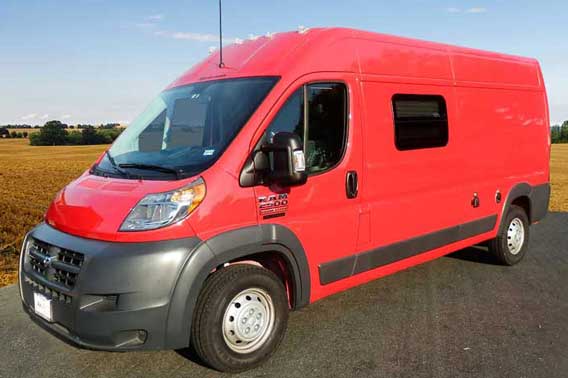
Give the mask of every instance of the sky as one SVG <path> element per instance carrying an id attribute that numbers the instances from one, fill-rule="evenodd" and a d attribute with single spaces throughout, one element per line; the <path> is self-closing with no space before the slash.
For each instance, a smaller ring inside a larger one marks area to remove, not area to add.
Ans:
<path id="1" fill-rule="evenodd" d="M 190 67 L 207 56 L 210 48 L 217 45 L 218 21 L 216 0 L 0 0 L 0 124 L 44 124 L 47 120 L 58 119 L 70 124 L 120 122 L 131 122 L 161 90 Z M 568 0 L 405 0 L 393 1 L 371 0 L 294 0 L 276 1 L 244 0 L 224 0 L 224 34 L 228 40 L 296 29 L 301 25 L 308 27 L 343 26 L 537 58 L 541 63 L 547 87 L 552 124 L 568 119 Z"/>

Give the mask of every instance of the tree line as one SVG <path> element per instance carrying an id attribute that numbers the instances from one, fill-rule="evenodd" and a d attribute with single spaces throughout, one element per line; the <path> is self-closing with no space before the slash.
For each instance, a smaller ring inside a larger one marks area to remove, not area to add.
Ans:
<path id="1" fill-rule="evenodd" d="M 14 131 L 10 132 L 8 128 L 0 128 L 0 137 L 20 137 L 19 134 L 23 137 L 29 137 L 30 145 L 36 146 L 73 145 L 85 145 L 108 144 L 112 143 L 121 133 L 125 129 L 117 128 L 118 124 L 107 124 L 96 127 L 89 125 L 77 125 L 77 129 L 73 126 L 67 125 L 59 121 L 56 120 L 48 122 L 37 131 L 32 133 L 22 132 L 17 133 Z"/>
<path id="2" fill-rule="evenodd" d="M 80 129 L 93 127 L 97 128 L 110 129 L 120 127 L 120 123 L 110 123 L 97 125 L 87 124 L 68 125 L 64 123 L 61 123 L 62 127 L 66 129 Z M 0 125 L 0 129 L 39 129 L 44 127 L 40 125 L 18 124 L 7 124 L 5 125 Z"/>
<path id="3" fill-rule="evenodd" d="M 96 127 L 88 124 L 70 125 L 65 124 L 56 120 L 47 122 L 44 126 L 18 125 L 10 125 L 0 126 L 0 138 L 30 138 L 30 145 L 79 145 L 108 144 L 113 142 L 124 129 L 119 127 L 121 124 L 113 123 L 102 124 Z M 568 143 L 568 120 L 559 125 L 555 125 L 551 126 L 551 143 Z M 39 129 L 39 132 L 29 133 L 26 131 L 10 131 L 10 129 Z"/>
<path id="4" fill-rule="evenodd" d="M 14 139 L 21 138 L 30 138 L 30 144 L 35 145 L 59 145 L 64 144 L 68 145 L 87 144 L 104 144 L 111 143 L 123 130 L 118 123 L 113 123 L 101 124 L 96 126 L 87 124 L 68 125 L 57 120 L 47 122 L 44 126 L 23 124 L 10 124 L 0 126 L 0 138 L 10 138 Z M 52 130 L 53 127 L 64 130 L 59 133 Z M 53 136 L 61 134 L 65 134 L 64 138 Z M 40 136 L 35 135 L 39 132 Z M 62 140 L 66 141 L 63 144 Z M 43 131 L 46 126 L 48 127 Z"/>
<path id="5" fill-rule="evenodd" d="M 27 138 L 29 134 L 27 131 L 22 132 L 20 131 L 10 131 L 9 129 L 5 128 L 1 127 L 3 128 L 0 128 L 0 138 Z"/>
<path id="6" fill-rule="evenodd" d="M 568 143 L 568 121 L 564 121 L 562 125 L 555 125 L 551 127 L 551 142 L 554 143 Z"/>

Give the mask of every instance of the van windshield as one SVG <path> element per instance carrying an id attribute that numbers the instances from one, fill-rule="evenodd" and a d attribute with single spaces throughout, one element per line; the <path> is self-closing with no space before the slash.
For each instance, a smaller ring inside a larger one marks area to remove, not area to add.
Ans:
<path id="1" fill-rule="evenodd" d="M 197 174 L 212 165 L 234 138 L 260 104 L 277 81 L 276 77 L 260 77 L 256 78 L 228 79 L 197 83 L 164 91 L 147 108 L 118 138 L 93 173 L 117 176 L 131 176 L 153 179 L 166 179 L 186 177 Z"/>

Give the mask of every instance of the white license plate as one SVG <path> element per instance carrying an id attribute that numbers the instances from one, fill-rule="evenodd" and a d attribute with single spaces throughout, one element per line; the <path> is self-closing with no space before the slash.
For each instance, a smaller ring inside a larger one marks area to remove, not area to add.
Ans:
<path id="1" fill-rule="evenodd" d="M 52 311 L 51 300 L 42 295 L 38 293 L 34 293 L 34 310 L 36 314 L 49 321 L 52 321 Z"/>

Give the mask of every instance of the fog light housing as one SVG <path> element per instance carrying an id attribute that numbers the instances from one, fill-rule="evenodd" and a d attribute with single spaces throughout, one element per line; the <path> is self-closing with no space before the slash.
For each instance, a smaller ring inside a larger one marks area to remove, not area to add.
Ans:
<path id="1" fill-rule="evenodd" d="M 146 330 L 126 330 L 115 333 L 113 339 L 114 339 L 115 347 L 130 347 L 142 345 L 146 342 L 148 334 Z"/>

